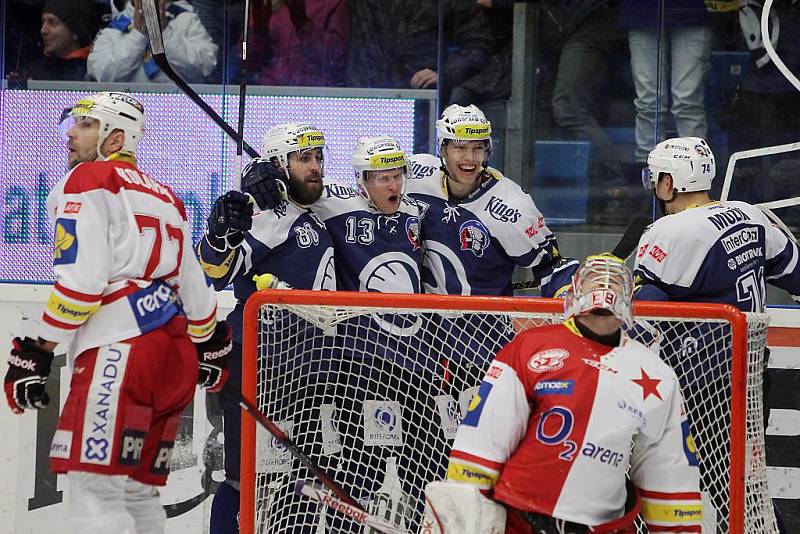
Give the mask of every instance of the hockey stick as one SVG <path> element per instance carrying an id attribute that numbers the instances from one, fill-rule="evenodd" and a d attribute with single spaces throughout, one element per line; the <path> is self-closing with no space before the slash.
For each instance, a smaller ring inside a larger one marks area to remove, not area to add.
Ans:
<path id="1" fill-rule="evenodd" d="M 241 142 L 243 148 L 251 158 L 259 157 L 259 153 L 243 140 L 240 135 L 183 80 L 174 70 L 169 63 L 166 56 L 163 42 L 163 38 L 158 11 L 155 0 L 141 0 L 146 27 L 150 43 L 151 52 L 156 63 L 163 73 L 174 82 L 178 88 L 198 106 L 231 138 L 237 142 Z M 240 98 L 240 107 L 243 105 Z"/>
<path id="2" fill-rule="evenodd" d="M 634 252 L 642 235 L 647 227 L 652 223 L 652 220 L 646 217 L 638 216 L 628 226 L 616 246 L 611 252 L 612 255 L 625 260 Z"/>
<path id="3" fill-rule="evenodd" d="M 323 490 L 306 481 L 298 480 L 295 484 L 295 493 L 299 495 L 304 495 L 319 503 L 337 511 L 353 520 L 357 523 L 363 525 L 368 528 L 376 530 L 384 534 L 410 534 L 405 530 L 400 528 L 386 520 L 370 514 L 343 501 Z"/>
<path id="4" fill-rule="evenodd" d="M 249 400 L 240 394 L 232 394 L 228 392 L 222 392 L 236 403 L 258 423 L 271 434 L 316 477 L 335 494 L 337 498 L 364 513 L 363 508 L 335 481 L 294 443 L 283 431 Z"/>
<path id="5" fill-rule="evenodd" d="M 247 82 L 247 51 L 250 8 L 250 4 L 249 0 L 245 0 L 245 7 L 242 42 L 242 48 L 240 70 L 240 81 L 238 111 L 238 131 L 237 150 L 236 155 L 237 159 L 236 174 L 240 182 L 240 188 L 241 190 L 242 172 L 242 161 L 244 141 L 244 121 L 245 105 Z"/>

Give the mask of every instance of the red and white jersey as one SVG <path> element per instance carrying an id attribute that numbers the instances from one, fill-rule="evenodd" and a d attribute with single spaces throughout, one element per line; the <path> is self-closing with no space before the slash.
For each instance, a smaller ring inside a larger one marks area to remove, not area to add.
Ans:
<path id="1" fill-rule="evenodd" d="M 613 349 L 581 336 L 571 319 L 565 323 L 526 330 L 502 349 L 493 361 L 458 430 L 450 459 L 448 478 L 488 488 L 494 486 L 494 498 L 517 509 L 593 526 L 622 517 L 626 498 L 626 472 L 641 493 L 643 514 L 650 532 L 700 532 L 702 519 L 698 462 L 676 375 L 657 355 L 638 342 L 623 337 L 622 345 Z"/>
<path id="2" fill-rule="evenodd" d="M 70 361 L 87 349 L 138 336 L 164 324 L 183 310 L 189 321 L 189 334 L 196 343 L 208 339 L 216 327 L 216 297 L 193 251 L 191 236 L 183 204 L 169 188 L 140 171 L 131 163 L 120 159 L 78 164 L 50 192 L 47 203 L 49 212 L 54 219 L 55 235 L 53 267 L 57 280 L 51 292 L 43 317 L 40 336 L 46 340 L 70 344 L 69 353 Z"/>

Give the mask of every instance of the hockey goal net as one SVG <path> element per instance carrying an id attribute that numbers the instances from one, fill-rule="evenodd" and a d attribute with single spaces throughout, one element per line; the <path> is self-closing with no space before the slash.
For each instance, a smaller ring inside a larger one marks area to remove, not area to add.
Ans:
<path id="1" fill-rule="evenodd" d="M 419 532 L 425 483 L 445 477 L 449 451 L 458 425 L 493 355 L 522 329 L 562 320 L 563 302 L 549 299 L 505 298 L 268 290 L 252 295 L 245 309 L 243 351 L 243 395 L 251 400 L 370 513 L 387 519 L 412 534 Z M 705 517 L 704 532 L 737 533 L 777 533 L 766 477 L 762 383 L 768 316 L 742 313 L 730 306 L 674 303 L 636 303 L 637 326 L 630 334 L 659 352 L 679 376 L 695 441 L 700 460 Z M 242 415 L 241 532 L 246 534 L 370 532 L 342 515 L 293 492 L 296 480 L 313 480 L 313 475 L 249 417 Z"/>

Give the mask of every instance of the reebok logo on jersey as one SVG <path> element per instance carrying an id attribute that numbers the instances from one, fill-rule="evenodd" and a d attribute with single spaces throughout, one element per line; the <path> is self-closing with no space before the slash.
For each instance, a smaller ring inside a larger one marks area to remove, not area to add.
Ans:
<path id="1" fill-rule="evenodd" d="M 521 215 L 520 211 L 507 205 L 500 197 L 492 196 L 484 209 L 487 212 L 495 219 L 502 222 L 515 223 L 520 219 Z"/>
<path id="2" fill-rule="evenodd" d="M 574 380 L 548 380 L 536 383 L 534 387 L 535 392 L 540 395 L 573 395 Z"/>
<path id="3" fill-rule="evenodd" d="M 21 358 L 17 355 L 12 355 L 8 360 L 9 366 L 13 366 L 18 367 L 35 373 L 35 368 L 36 366 L 34 360 L 24 359 Z"/>
<path id="4" fill-rule="evenodd" d="M 535 353 L 530 359 L 527 364 L 528 369 L 534 372 L 539 373 L 557 370 L 563 367 L 565 359 L 569 357 L 569 352 L 563 349 L 549 349 Z"/>
<path id="5" fill-rule="evenodd" d="M 759 231 L 755 228 L 745 228 L 720 240 L 720 242 L 727 253 L 730 253 L 746 245 L 750 244 L 757 243 L 759 238 Z"/>

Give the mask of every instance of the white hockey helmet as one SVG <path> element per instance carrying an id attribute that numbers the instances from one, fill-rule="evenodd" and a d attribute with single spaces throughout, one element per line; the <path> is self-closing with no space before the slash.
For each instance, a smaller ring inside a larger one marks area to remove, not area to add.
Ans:
<path id="1" fill-rule="evenodd" d="M 317 148 L 324 149 L 325 141 L 323 133 L 310 123 L 304 122 L 297 123 L 282 123 L 275 126 L 264 136 L 262 146 L 262 157 L 269 159 L 276 157 L 283 168 L 288 171 L 289 164 L 288 155 L 295 152 L 299 153 L 309 149 Z"/>
<path id="2" fill-rule="evenodd" d="M 610 255 L 597 255 L 588 257 L 573 276 L 571 290 L 567 295 L 564 302 L 565 316 L 569 318 L 598 309 L 608 310 L 630 328 L 633 324 L 632 302 L 633 290 L 633 280 L 632 273 L 623 260 Z"/>
<path id="3" fill-rule="evenodd" d="M 487 141 L 487 157 L 485 161 L 487 164 L 492 149 L 491 130 L 491 124 L 486 118 L 483 112 L 476 105 L 463 106 L 456 104 L 452 104 L 443 111 L 440 119 L 436 121 L 437 145 L 440 152 L 445 140 L 460 141 Z"/>
<path id="4" fill-rule="evenodd" d="M 369 171 L 381 171 L 402 168 L 404 177 L 402 191 L 405 192 L 405 184 L 409 174 L 408 165 L 405 152 L 395 140 L 388 136 L 377 136 L 373 137 L 360 137 L 352 157 L 352 162 L 357 184 L 362 194 L 371 202 L 366 186 Z"/>
<path id="5" fill-rule="evenodd" d="M 125 135 L 125 140 L 121 151 L 128 152 L 134 155 L 145 130 L 145 118 L 143 105 L 137 100 L 125 92 L 105 91 L 78 100 L 73 107 L 65 109 L 61 118 L 61 122 L 71 117 L 76 118 L 86 117 L 96 119 L 99 123 L 99 134 L 97 148 L 98 158 L 103 158 L 100 148 L 105 140 L 113 131 L 118 129 L 123 131 Z"/>
<path id="6" fill-rule="evenodd" d="M 710 147 L 704 139 L 696 137 L 671 138 L 661 142 L 649 153 L 646 166 L 643 170 L 642 180 L 646 189 L 654 190 L 662 173 L 669 173 L 672 177 L 675 190 L 679 193 L 687 192 L 706 191 L 711 190 L 711 184 L 716 172 L 715 159 Z"/>

